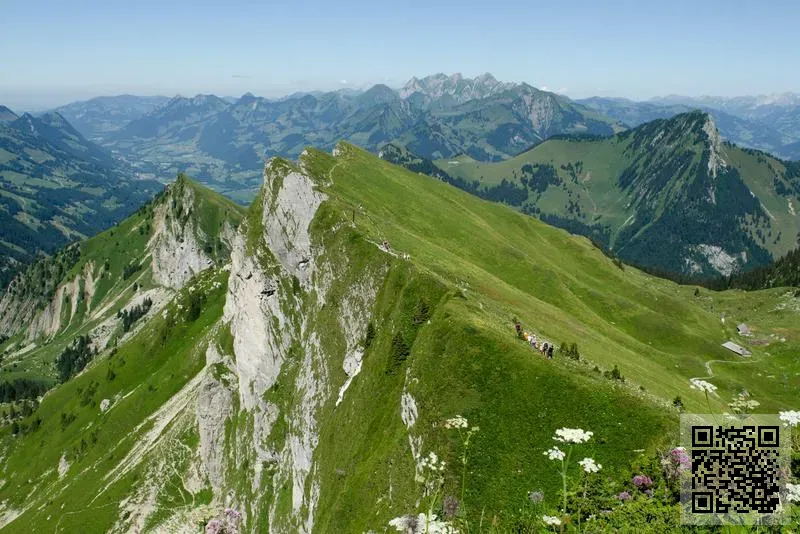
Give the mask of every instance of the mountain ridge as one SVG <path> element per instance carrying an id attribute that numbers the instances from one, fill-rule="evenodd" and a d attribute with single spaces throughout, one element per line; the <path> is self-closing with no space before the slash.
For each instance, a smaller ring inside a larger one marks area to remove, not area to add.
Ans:
<path id="1" fill-rule="evenodd" d="M 127 216 L 160 188 L 160 184 L 151 180 L 138 180 L 131 169 L 107 150 L 87 140 L 58 113 L 49 113 L 37 118 L 27 113 L 12 121 L 0 123 L 0 199 L 3 207 L 0 211 L 0 248 L 3 254 L 0 281 L 4 287 L 20 265 L 31 261 L 41 254 L 49 254 L 74 239 L 92 235 Z"/>
<path id="2" fill-rule="evenodd" d="M 331 150 L 340 139 L 347 139 L 376 152 L 384 142 L 399 140 L 413 144 L 413 149 L 431 157 L 447 156 L 467 151 L 480 158 L 501 159 L 516 153 L 523 148 L 557 133 L 586 131 L 597 134 L 610 134 L 619 129 L 615 122 L 567 99 L 521 84 L 502 84 L 489 75 L 471 79 L 455 76 L 435 75 L 418 81 L 422 90 L 405 95 L 381 84 L 356 94 L 337 92 L 298 94 L 291 98 L 272 100 L 247 94 L 231 104 L 207 95 L 192 100 L 179 97 L 111 134 L 104 144 L 137 164 L 142 174 L 155 175 L 184 171 L 242 201 L 249 200 L 258 183 L 262 160 L 275 155 L 298 156 L 308 144 Z"/>
<path id="3" fill-rule="evenodd" d="M 605 139 L 556 137 L 502 163 L 489 164 L 461 158 L 435 162 L 446 176 L 442 179 L 487 198 L 508 202 L 525 212 L 562 227 L 591 237 L 628 262 L 672 272 L 730 275 L 741 268 L 764 265 L 793 249 L 799 230 L 792 205 L 800 200 L 800 183 L 792 165 L 766 155 L 723 142 L 709 114 L 697 111 L 665 119 L 658 119 Z"/>
<path id="4" fill-rule="evenodd" d="M 441 523 L 478 525 L 488 515 L 500 530 L 531 523 L 513 502 L 529 502 L 529 488 L 540 488 L 544 506 L 557 506 L 562 480 L 545 454 L 560 426 L 591 429 L 595 437 L 592 453 L 611 480 L 628 482 L 642 461 L 659 462 L 658 450 L 671 446 L 679 413 L 672 402 L 678 392 L 687 410 L 719 409 L 743 387 L 768 410 L 782 409 L 796 401 L 794 382 L 766 377 L 792 371 L 800 332 L 793 312 L 774 313 L 775 306 L 794 307 L 798 301 L 783 289 L 752 293 L 702 293 L 617 265 L 584 239 L 388 163 L 349 143 L 339 143 L 331 153 L 306 148 L 296 162 L 274 157 L 265 164 L 263 186 L 218 259 L 174 289 L 154 282 L 150 265 L 132 272 L 131 259 L 142 262 L 154 234 L 171 234 L 162 249 L 186 260 L 205 246 L 181 250 L 174 229 L 209 212 L 183 200 L 187 189 L 241 214 L 239 208 L 182 178 L 158 202 L 93 240 L 95 266 L 124 242 L 128 256 L 116 257 L 93 298 L 92 314 L 120 294 L 120 300 L 100 315 L 116 318 L 118 343 L 90 356 L 90 364 L 33 404 L 30 413 L 0 427 L 0 447 L 4 455 L 0 518 L 3 531 L 36 531 L 58 514 L 61 529 L 86 531 L 170 531 L 219 523 L 235 512 L 240 532 L 312 532 L 381 530 L 430 506 L 418 479 L 427 476 L 426 458 L 441 458 L 444 478 L 438 491 L 458 499 L 461 517 L 439 516 Z M 744 320 L 765 337 L 779 332 L 787 341 L 751 346 L 760 374 L 734 364 L 720 371 L 718 397 L 691 389 L 688 379 L 706 371 L 711 360 L 736 361 L 721 345 Z M 88 346 L 71 340 L 85 331 L 65 328 L 30 349 L 21 333 L 0 343 L 4 368 L 34 365 L 38 358 L 68 359 Z M 581 344 L 577 361 L 562 351 L 548 361 L 515 335 L 515 319 L 544 341 Z M 473 426 L 468 467 L 462 474 L 463 437 L 445 423 L 459 415 Z M 679 528 L 680 509 L 666 504 L 648 525 L 664 530 Z M 631 520 L 629 509 L 618 505 L 615 512 L 595 519 L 602 530 L 620 528 Z M 210 218 L 201 233 L 221 236 L 219 218 Z M 156 225 L 160 205 L 165 223 L 167 214 L 175 224 Z M 172 262 L 168 255 L 152 254 L 152 262 Z M 87 267 L 76 263 L 62 280 Z M 143 313 L 145 294 L 154 298 Z M 121 332 L 134 316 L 132 331 Z"/>

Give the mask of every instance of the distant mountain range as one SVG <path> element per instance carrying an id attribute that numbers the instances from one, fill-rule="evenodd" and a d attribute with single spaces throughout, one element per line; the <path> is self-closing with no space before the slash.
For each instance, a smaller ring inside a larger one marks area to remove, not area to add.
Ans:
<path id="1" fill-rule="evenodd" d="M 121 95 L 98 97 L 85 101 L 71 103 L 52 110 L 67 119 L 83 136 L 95 140 L 120 129 L 129 123 L 151 112 L 169 101 L 169 97 L 159 96 L 144 96 Z"/>
<path id="2" fill-rule="evenodd" d="M 345 139 L 375 152 L 388 142 L 400 142 L 415 154 L 430 160 L 464 154 L 483 162 L 507 159 L 556 134 L 582 134 L 607 136 L 644 123 L 697 109 L 710 112 L 723 138 L 744 147 L 760 149 L 785 159 L 800 159 L 800 97 L 791 93 L 777 96 L 729 98 L 672 96 L 641 102 L 618 98 L 593 98 L 575 100 L 522 83 L 501 82 L 488 73 L 472 78 L 441 73 L 421 78 L 414 77 L 397 90 L 380 83 L 365 91 L 352 90 L 298 92 L 278 99 L 261 98 L 248 93 L 239 98 L 198 95 L 194 97 L 102 97 L 57 108 L 80 132 L 126 158 L 143 175 L 158 179 L 184 171 L 242 203 L 249 202 L 258 186 L 263 159 L 274 155 L 297 157 L 307 145 L 328 149 Z"/>
<path id="3" fill-rule="evenodd" d="M 640 102 L 619 98 L 605 98 L 595 97 L 576 101 L 631 128 L 658 118 L 667 118 L 696 109 L 708 112 L 713 118 L 724 138 L 741 146 L 763 150 L 785 159 L 800 160 L 800 95 L 786 93 L 781 95 L 727 98 L 713 97 L 693 97 L 671 96 Z"/>
<path id="4" fill-rule="evenodd" d="M 439 74 L 410 80 L 398 90 L 379 83 L 365 91 L 346 90 L 298 93 L 271 100 L 248 93 L 236 99 L 201 94 L 194 97 L 103 97 L 58 108 L 66 115 L 49 113 L 35 120 L 68 134 L 72 147 L 83 146 L 81 161 L 126 176 L 119 184 L 128 184 L 134 168 L 140 178 L 162 180 L 184 171 L 241 203 L 247 203 L 257 191 L 265 158 L 277 155 L 295 158 L 309 145 L 329 150 L 342 138 L 372 151 L 391 155 L 399 150 L 424 167 L 454 160 L 462 162 L 462 172 L 443 166 L 477 192 L 485 188 L 500 199 L 515 193 L 514 171 L 522 178 L 522 164 L 553 165 L 558 179 L 576 173 L 574 165 L 594 158 L 601 167 L 607 160 L 617 167 L 589 169 L 595 183 L 607 181 L 615 199 L 634 193 L 655 195 L 650 183 L 629 190 L 620 185 L 620 172 L 630 167 L 639 178 L 670 175 L 679 191 L 705 181 L 705 177 L 686 178 L 687 169 L 675 169 L 674 162 L 693 152 L 692 168 L 698 167 L 705 145 L 687 134 L 676 135 L 684 152 L 648 154 L 653 139 L 620 153 L 625 130 L 681 116 L 699 107 L 710 115 L 721 137 L 743 147 L 755 147 L 787 159 L 800 158 L 800 125 L 797 94 L 772 97 L 712 98 L 667 97 L 644 102 L 613 98 L 591 98 L 577 101 L 521 83 L 500 82 L 488 73 L 471 79 L 458 75 Z M 649 245 L 633 246 L 647 236 L 644 228 L 635 236 L 618 235 L 629 216 L 662 217 L 655 204 L 635 205 L 599 210 L 596 192 L 574 190 L 566 183 L 573 197 L 551 205 L 530 201 L 518 205 L 557 224 L 602 240 L 627 260 L 675 271 L 702 273 L 723 272 L 763 264 L 795 243 L 797 226 L 781 221 L 761 222 L 753 206 L 747 236 L 752 242 L 716 242 L 732 260 L 717 264 L 685 249 L 672 250 L 680 265 L 651 256 Z M 793 191 L 793 164 L 729 147 L 729 154 L 747 154 L 748 167 L 739 173 L 745 183 L 772 184 L 770 195 L 780 200 L 780 207 L 765 199 L 763 191 L 754 193 L 770 214 L 787 212 Z M 504 169 L 496 175 L 509 180 L 510 193 L 480 173 L 466 174 L 466 169 Z M 548 161 L 537 159 L 547 147 L 527 150 L 555 137 L 549 147 L 563 145 L 565 152 Z M 0 124 L 13 125 L 20 119 L 7 108 L 0 108 Z M 70 236 L 70 229 L 85 234 L 78 226 L 66 224 L 61 236 Z M 96 139 L 103 149 L 85 139 L 86 135 Z M 518 164 L 521 153 L 533 160 Z M 589 147 L 603 156 L 583 154 Z M 681 241 L 681 247 L 703 232 Z M 697 125 L 686 125 L 687 131 L 697 130 Z M 67 124 L 70 119 L 77 123 L 74 130 Z M 98 225 L 109 223 L 100 215 Z M 573 171 L 559 168 L 573 164 Z M 709 239 L 695 245 L 710 245 Z"/>
<path id="5" fill-rule="evenodd" d="M 622 259 L 657 271 L 695 276 L 725 275 L 768 263 L 796 247 L 800 233 L 800 163 L 781 161 L 765 153 L 723 142 L 710 115 L 697 111 L 665 119 L 658 119 L 611 137 L 594 139 L 556 136 L 515 157 L 498 163 L 481 162 L 467 156 L 431 161 L 410 152 L 403 146 L 392 144 L 381 149 L 381 158 L 439 178 L 482 197 L 510 205 L 550 223 L 590 237 Z"/>
<path id="6" fill-rule="evenodd" d="M 373 151 L 389 141 L 399 140 L 416 152 L 430 158 L 450 157 L 463 152 L 483 161 L 505 159 L 553 135 L 563 133 L 610 135 L 624 128 L 621 124 L 562 96 L 522 84 L 502 83 L 488 73 L 471 79 L 458 75 L 437 74 L 420 79 L 414 78 L 398 91 L 380 83 L 365 91 L 335 91 L 324 93 L 299 93 L 280 99 L 268 99 L 246 94 L 233 103 L 213 95 L 199 95 L 193 98 L 175 97 L 146 113 L 140 112 L 156 103 L 151 99 L 134 107 L 125 96 L 117 107 L 104 100 L 103 105 L 114 111 L 113 116 L 105 118 L 82 111 L 89 103 L 69 105 L 80 110 L 81 117 L 101 123 L 82 126 L 84 132 L 99 135 L 101 143 L 126 158 L 142 172 L 153 177 L 170 176 L 182 170 L 243 202 L 250 199 L 259 183 L 263 158 L 275 155 L 297 157 L 307 145 L 330 149 L 341 139 L 348 140 Z M 118 129 L 122 108 L 132 119 Z"/>
<path id="7" fill-rule="evenodd" d="M 160 183 L 150 180 L 137 180 L 133 170 L 105 149 L 89 141 L 69 124 L 61 114 L 50 112 L 37 117 L 27 114 L 18 117 L 4 106 L 0 111 L 0 286 L 4 285 L 20 263 L 28 262 L 40 252 L 49 253 L 72 240 L 91 236 L 129 215 L 161 188 Z"/>

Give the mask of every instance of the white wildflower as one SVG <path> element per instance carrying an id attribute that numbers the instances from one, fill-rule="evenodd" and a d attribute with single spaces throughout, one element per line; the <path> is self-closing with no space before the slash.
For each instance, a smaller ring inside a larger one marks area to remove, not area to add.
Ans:
<path id="1" fill-rule="evenodd" d="M 445 421 L 444 426 L 449 429 L 458 429 L 467 428 L 468 424 L 467 419 L 460 415 L 458 415 Z"/>
<path id="2" fill-rule="evenodd" d="M 566 456 L 564 452 L 557 447 L 554 447 L 543 453 L 547 457 L 552 460 L 563 460 Z"/>
<path id="3" fill-rule="evenodd" d="M 784 426 L 796 426 L 800 424 L 800 411 L 783 411 L 779 413 L 779 419 L 784 422 Z"/>
<path id="4" fill-rule="evenodd" d="M 428 469 L 435 472 L 444 472 L 446 464 L 443 460 L 439 460 L 437 455 L 432 451 L 428 456 L 428 457 L 421 460 L 420 464 L 423 469 Z"/>
<path id="5" fill-rule="evenodd" d="M 583 468 L 586 473 L 595 473 L 599 471 L 602 467 L 602 465 L 595 462 L 596 461 L 592 458 L 587 457 L 582 460 L 578 462 Z"/>
<path id="6" fill-rule="evenodd" d="M 704 392 L 709 393 L 713 393 L 717 390 L 716 386 L 702 379 L 692 378 L 690 381 L 692 389 L 697 389 Z"/>
<path id="7" fill-rule="evenodd" d="M 561 525 L 561 521 L 558 517 L 554 516 L 543 515 L 542 518 L 543 522 L 547 525 L 552 526 L 557 526 Z"/>
<path id="8" fill-rule="evenodd" d="M 786 483 L 787 495 L 787 502 L 800 503 L 800 484 Z"/>
<path id="9" fill-rule="evenodd" d="M 418 534 L 457 534 L 458 531 L 448 522 L 439 520 L 434 513 L 427 517 L 423 512 L 418 515 L 406 515 L 395 518 L 389 521 L 389 526 L 394 527 L 397 532 Z"/>
<path id="10" fill-rule="evenodd" d="M 556 429 L 555 435 L 553 439 L 560 442 L 573 443 L 583 443 L 588 441 L 593 436 L 593 432 L 580 429 L 566 428 Z"/>

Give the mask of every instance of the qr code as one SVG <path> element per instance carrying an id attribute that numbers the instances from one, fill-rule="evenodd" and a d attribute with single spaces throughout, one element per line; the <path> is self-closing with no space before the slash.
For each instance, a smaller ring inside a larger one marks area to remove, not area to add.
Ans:
<path id="1" fill-rule="evenodd" d="M 688 414 L 681 417 L 681 440 L 690 461 L 690 467 L 682 480 L 681 497 L 684 524 L 774 524 L 782 522 L 782 495 L 788 475 L 790 457 L 788 440 L 780 425 L 777 416 L 763 415 L 735 416 Z"/>

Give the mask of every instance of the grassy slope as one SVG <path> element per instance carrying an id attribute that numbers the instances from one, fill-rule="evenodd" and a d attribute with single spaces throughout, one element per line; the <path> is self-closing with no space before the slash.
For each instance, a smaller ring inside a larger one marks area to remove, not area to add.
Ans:
<path id="1" fill-rule="evenodd" d="M 594 430 L 597 439 L 582 451 L 595 456 L 608 472 L 624 471 L 639 449 L 651 449 L 675 437 L 677 412 L 663 406 L 680 393 L 690 410 L 704 411 L 705 399 L 688 387 L 688 377 L 705 375 L 707 360 L 738 362 L 712 364 L 721 397 L 711 401 L 721 411 L 731 395 L 746 386 L 766 411 L 793 406 L 798 388 L 796 353 L 800 338 L 795 311 L 772 311 L 782 303 L 800 309 L 797 299 L 786 297 L 786 291 L 702 293 L 628 269 L 622 271 L 586 241 L 500 206 L 386 163 L 347 144 L 338 159 L 312 150 L 304 162 L 320 183 L 332 179 L 325 188 L 331 199 L 316 216 L 312 236 L 340 266 L 324 308 L 310 320 L 321 326 L 325 350 L 342 350 L 338 305 L 361 275 L 388 267 L 388 274 L 372 311 L 377 335 L 365 356 L 363 369 L 351 386 L 342 405 L 333 407 L 335 396 L 322 408 L 319 446 L 315 457 L 322 493 L 316 519 L 318 532 L 382 530 L 389 518 L 412 511 L 420 489 L 415 484 L 406 430 L 399 418 L 399 396 L 405 385 L 417 400 L 420 415 L 412 433 L 423 437 L 423 454 L 435 451 L 450 464 L 444 494 L 459 495 L 459 440 L 440 426 L 443 419 L 460 413 L 482 428 L 473 442 L 464 507 L 474 520 L 482 514 L 508 527 L 508 514 L 523 503 L 527 492 L 541 487 L 552 500 L 559 480 L 542 452 L 551 445 L 553 429 L 566 425 Z M 132 444 L 127 434 L 200 371 L 203 347 L 219 319 L 224 293 L 212 291 L 202 316 L 192 324 L 181 320 L 160 345 L 165 320 L 158 316 L 110 360 L 118 377 L 108 382 L 105 361 L 48 395 L 39 410 L 42 428 L 14 442 L 1 473 L 0 497 L 18 505 L 30 494 L 46 501 L 13 523 L 14 532 L 52 527 L 62 507 L 73 512 L 60 521 L 62 530 L 104 531 L 115 521 L 118 503 L 145 473 L 137 467 L 92 503 L 105 475 Z M 546 362 L 513 336 L 512 316 L 518 316 L 527 328 L 556 341 L 578 342 L 589 365 L 562 358 Z M 784 336 L 787 342 L 756 349 L 748 365 L 718 346 L 743 319 L 761 334 Z M 412 354 L 398 368 L 392 359 L 392 339 L 398 331 L 408 339 Z M 628 380 L 624 385 L 601 378 L 590 369 L 595 362 L 606 370 L 617 364 Z M 253 465 L 245 459 L 230 476 L 233 487 L 248 487 Z M 280 406 L 293 401 L 293 388 L 281 386 L 263 394 Z M 395 250 L 410 254 L 410 262 L 388 256 L 368 241 L 388 239 Z M 64 452 L 73 463 L 67 480 L 59 483 L 53 470 Z M 252 440 L 245 414 L 229 424 L 230 434 Z M 135 392 L 106 414 L 99 417 L 98 401 Z M 264 488 L 286 510 L 292 484 L 279 488 Z M 290 384 L 298 366 L 288 363 L 277 383 Z M 423 301 L 430 307 L 430 318 L 414 325 L 414 317 Z M 278 423 L 269 439 L 277 444 L 286 439 L 285 425 Z M 329 371 L 335 384 L 344 380 L 342 368 L 331 360 Z M 85 406 L 79 400 L 93 380 L 100 386 Z M 61 412 L 75 413 L 77 419 L 60 431 Z M 210 273 L 200 283 L 224 282 L 224 273 Z M 334 231 L 335 223 L 354 220 L 356 228 Z M 80 439 L 89 442 L 81 454 Z M 174 496 L 173 506 L 187 497 Z M 292 285 L 282 280 L 282 292 Z"/>
<path id="2" fill-rule="evenodd" d="M 153 205 L 161 200 L 157 199 L 114 227 L 80 243 L 80 260 L 65 273 L 58 284 L 73 280 L 90 261 L 94 266 L 95 290 L 88 315 L 86 302 L 80 301 L 75 316 L 68 322 L 62 321 L 62 330 L 51 340 L 37 340 L 37 348 L 17 357 L 4 359 L 0 368 L 0 380 L 8 380 L 22 376 L 33 378 L 52 378 L 55 372 L 51 365 L 60 352 L 78 336 L 86 334 L 106 318 L 125 306 L 135 294 L 133 290 L 134 283 L 138 283 L 144 291 L 155 286 L 151 278 L 150 258 L 147 244 L 153 233 Z M 218 236 L 226 219 L 236 226 L 242 217 L 244 209 L 219 194 L 197 184 L 182 175 L 178 183 L 192 188 L 195 194 L 195 212 L 201 229 L 206 236 Z M 144 268 L 127 279 L 123 279 L 122 272 L 129 264 L 141 264 Z M 0 346 L 0 350 L 13 344 L 25 347 L 24 334 L 19 334 Z M 105 313 L 95 316 L 95 312 L 109 305 Z M 66 298 L 62 309 L 69 309 L 69 302 Z"/>
<path id="3" fill-rule="evenodd" d="M 580 204 L 585 215 L 577 219 L 585 225 L 599 223 L 610 227 L 612 244 L 617 233 L 635 211 L 628 202 L 635 200 L 620 193 L 617 184 L 620 174 L 633 162 L 629 153 L 624 153 L 632 138 L 612 137 L 592 141 L 580 140 L 551 139 L 511 159 L 495 163 L 478 162 L 469 158 L 446 159 L 435 161 L 437 166 L 451 175 L 470 181 L 476 180 L 489 186 L 499 184 L 503 179 L 519 184 L 520 168 L 526 164 L 549 164 L 555 167 L 571 196 L 559 187 L 549 187 L 540 198 L 528 197 L 543 213 L 573 218 L 564 207 L 571 198 Z M 749 151 L 725 144 L 723 157 L 738 170 L 744 182 L 757 196 L 771 215 L 772 233 L 761 244 L 770 250 L 777 258 L 796 247 L 796 240 L 800 227 L 800 219 L 789 210 L 786 197 L 776 193 L 775 180 L 782 182 L 788 189 L 792 187 L 782 176 L 786 169 L 780 161 L 766 154 Z M 576 182 L 561 166 L 572 164 L 583 161 L 583 171 Z M 794 199 L 795 211 L 800 199 Z M 701 152 L 703 147 L 694 147 Z"/>
<path id="4" fill-rule="evenodd" d="M 608 368 L 617 363 L 624 374 L 665 399 L 685 393 L 688 377 L 703 375 L 706 358 L 735 359 L 718 345 L 734 333 L 733 325 L 722 325 L 719 314 L 726 310 L 734 317 L 740 308 L 744 315 L 754 304 L 777 305 L 785 289 L 752 294 L 732 293 L 708 294 L 712 301 L 720 300 L 713 311 L 692 296 L 694 289 L 652 277 L 628 267 L 623 272 L 584 239 L 553 228 L 501 206 L 486 202 L 426 177 L 408 173 L 386 163 L 377 164 L 368 154 L 352 149 L 353 157 L 335 170 L 335 187 L 350 204 L 363 204 L 372 217 L 362 220 L 363 228 L 375 238 L 387 235 L 393 247 L 412 255 L 413 261 L 457 284 L 467 283 L 471 291 L 489 298 L 485 307 L 496 310 L 498 333 L 504 333 L 513 313 L 537 331 L 557 341 L 578 341 L 587 357 Z M 770 397 L 769 386 L 755 396 Z M 790 401 L 776 399 L 775 406 Z M 766 315 L 764 329 L 771 326 Z M 764 352 L 756 350 L 756 360 Z M 772 365 L 767 358 L 761 365 Z"/>
<path id="5" fill-rule="evenodd" d="M 416 336 L 408 369 L 418 381 L 408 388 L 417 399 L 425 451 L 434 449 L 455 466 L 460 448 L 452 433 L 440 428 L 441 419 L 460 413 L 481 427 L 468 477 L 467 508 L 474 514 L 482 505 L 491 518 L 523 502 L 526 491 L 543 486 L 551 496 L 557 482 L 541 451 L 550 446 L 553 429 L 572 425 L 592 429 L 605 443 L 595 445 L 594 453 L 610 470 L 623 469 L 635 455 L 632 450 L 663 444 L 675 430 L 677 413 L 663 406 L 680 394 L 690 411 L 707 411 L 705 398 L 689 387 L 689 377 L 706 376 L 705 363 L 714 359 L 737 364 L 713 363 L 714 380 L 720 387 L 720 397 L 710 399 L 715 410 L 723 410 L 733 394 L 746 387 L 768 412 L 795 404 L 798 364 L 791 355 L 800 342 L 795 312 L 772 313 L 786 291 L 693 295 L 694 287 L 681 287 L 631 269 L 621 271 L 587 241 L 451 187 L 387 164 L 350 145 L 338 159 L 314 152 L 315 174 L 332 178 L 333 204 L 350 219 L 354 211 L 358 232 L 377 242 L 387 238 L 395 250 L 410 254 L 413 268 L 402 276 L 437 281 L 447 289 L 444 300 L 439 299 L 430 323 L 422 326 Z M 413 510 L 414 487 L 403 486 L 401 473 L 410 469 L 404 429 L 397 426 L 397 404 L 375 402 L 375 392 L 394 400 L 402 389 L 403 379 L 384 376 L 392 329 L 403 322 L 383 308 L 380 299 L 375 317 L 379 326 L 375 344 L 366 356 L 364 369 L 349 391 L 348 403 L 329 414 L 330 435 L 323 431 L 320 448 L 322 457 L 323 489 L 338 495 L 334 502 L 323 502 L 319 516 L 321 532 L 329 525 L 351 525 L 353 531 L 376 527 L 373 519 L 359 517 L 359 503 L 394 480 L 394 507 L 381 503 L 374 512 L 379 516 L 403 502 Z M 548 363 L 514 338 L 511 317 L 518 316 L 529 329 L 556 341 L 578 342 L 589 366 L 562 359 Z M 750 321 L 763 332 L 785 335 L 787 342 L 756 349 L 748 365 L 718 345 L 731 337 L 737 319 Z M 590 370 L 595 363 L 607 370 L 616 364 L 628 381 L 624 386 L 601 378 Z M 457 493 L 459 482 L 448 478 L 446 492 Z M 368 454 L 363 441 L 348 436 L 370 435 Z M 390 296 L 395 313 L 405 308 Z M 720 322 L 720 313 L 729 315 L 726 325 Z"/>
<path id="6" fill-rule="evenodd" d="M 12 507 L 19 508 L 27 504 L 32 509 L 8 527 L 14 532 L 31 532 L 46 525 L 58 532 L 103 532 L 112 525 L 118 514 L 118 505 L 142 474 L 137 468 L 112 485 L 95 500 L 98 491 L 106 485 L 105 477 L 150 427 L 141 423 L 174 395 L 199 372 L 205 363 L 204 351 L 208 336 L 221 316 L 227 273 L 216 271 L 200 276 L 197 282 L 208 291 L 208 299 L 200 317 L 192 322 L 187 321 L 174 303 L 168 308 L 170 316 L 175 318 L 174 326 L 168 327 L 165 317 L 158 316 L 148 324 L 148 328 L 120 347 L 117 352 L 50 393 L 43 400 L 36 414 L 43 422 L 38 430 L 10 442 L 0 474 L 5 483 L 0 488 L 0 500 L 7 500 Z M 70 462 L 69 476 L 61 480 L 56 470 L 62 455 Z M 112 409 L 100 416 L 99 403 L 103 398 L 116 399 Z M 62 414 L 71 414 L 76 419 L 64 427 L 61 423 Z M 108 369 L 113 369 L 117 376 L 112 380 L 108 380 Z M 3 438 L 8 438 L 8 427 L 1 430 Z M 221 282 L 218 289 L 212 290 L 213 282 Z"/>

